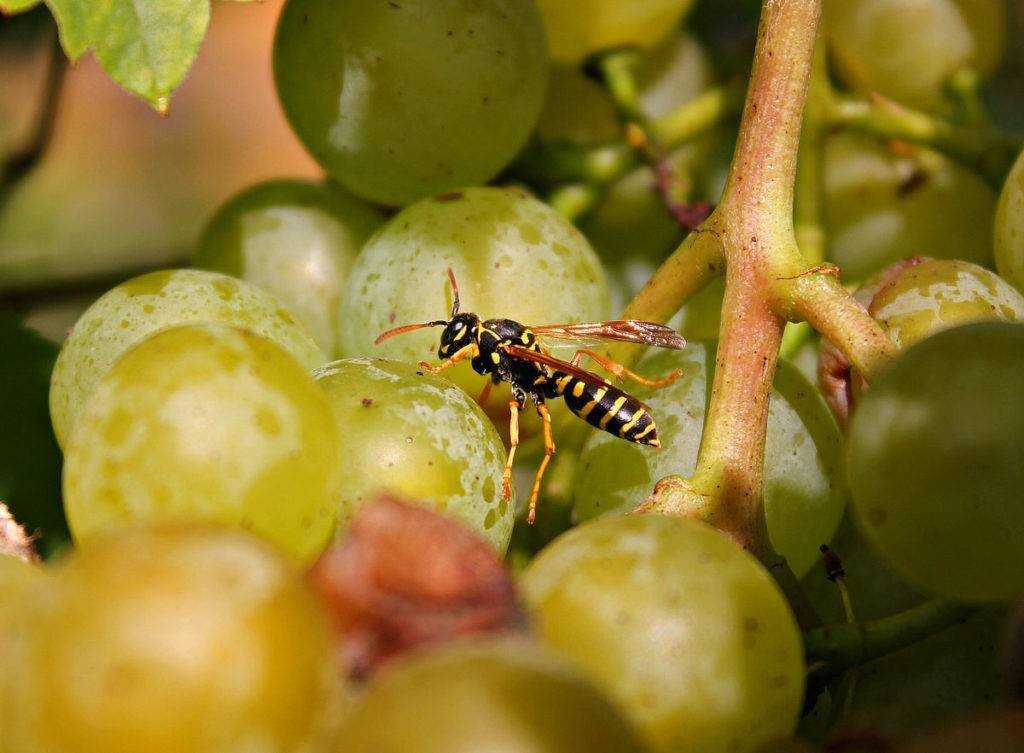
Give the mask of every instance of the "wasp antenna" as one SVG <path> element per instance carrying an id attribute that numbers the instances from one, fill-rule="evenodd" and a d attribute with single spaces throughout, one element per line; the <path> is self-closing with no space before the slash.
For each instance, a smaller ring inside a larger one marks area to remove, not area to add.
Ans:
<path id="1" fill-rule="evenodd" d="M 384 341 L 398 335 L 425 328 L 442 326 L 446 326 L 448 322 L 441 320 L 430 322 L 406 325 L 395 328 L 387 331 L 378 336 L 374 342 L 374 345 L 378 345 Z"/>
<path id="2" fill-rule="evenodd" d="M 460 307 L 460 300 L 458 284 L 452 268 L 448 266 L 447 270 L 447 274 L 451 284 L 453 292 L 453 304 L 451 313 L 451 317 L 454 318 L 459 313 Z"/>

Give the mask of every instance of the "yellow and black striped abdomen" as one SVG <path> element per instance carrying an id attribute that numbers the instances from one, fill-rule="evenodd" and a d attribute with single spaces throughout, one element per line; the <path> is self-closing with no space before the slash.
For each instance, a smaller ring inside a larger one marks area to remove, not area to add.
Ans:
<path id="1" fill-rule="evenodd" d="M 647 407 L 637 399 L 610 384 L 596 385 L 585 382 L 570 374 L 556 372 L 552 378 L 555 393 L 562 397 L 572 412 L 593 426 L 626 440 L 640 444 L 659 447 L 660 443 L 654 418 Z"/>

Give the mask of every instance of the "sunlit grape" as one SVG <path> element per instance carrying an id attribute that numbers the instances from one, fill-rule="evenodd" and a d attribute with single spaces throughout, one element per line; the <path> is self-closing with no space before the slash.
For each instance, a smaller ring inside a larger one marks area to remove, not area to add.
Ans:
<path id="1" fill-rule="evenodd" d="M 403 0 L 394 3 L 375 0 L 289 0 L 280 17 L 274 49 L 274 71 L 279 95 L 289 121 L 303 143 L 332 176 L 357 195 L 386 204 L 403 205 L 432 194 L 489 180 L 515 156 L 538 120 L 547 81 L 548 60 L 542 20 L 532 0 Z"/>
<path id="2" fill-rule="evenodd" d="M 877 92 L 909 105 L 931 109 L 949 109 L 943 98 L 944 87 L 955 73 L 968 68 L 986 77 L 994 71 L 1004 54 L 1006 33 L 1006 0 L 825 0 L 825 32 L 840 74 L 852 86 L 864 92 Z"/>
<path id="3" fill-rule="evenodd" d="M 757 750 L 762 742 L 793 733 L 802 703 L 804 670 L 801 637 L 787 604 L 773 579 L 753 558 L 720 533 L 703 524 L 687 519 L 645 515 L 607 518 L 587 523 L 558 538 L 533 561 L 520 581 L 540 635 L 574 661 L 627 712 L 653 750 L 677 753 L 744 753 Z"/>
<path id="4" fill-rule="evenodd" d="M 820 544 L 830 540 L 842 517 L 845 501 L 845 487 L 842 477 L 841 439 L 837 425 L 814 387 L 789 363 L 780 363 L 769 411 L 765 467 L 765 502 L 770 537 L 776 549 L 785 556 L 796 574 L 804 574 L 818 558 Z M 694 471 L 709 392 L 708 372 L 714 365 L 714 347 L 691 342 L 684 351 L 655 353 L 641 361 L 638 369 L 642 374 L 662 375 L 681 368 L 684 374 L 670 386 L 661 389 L 639 388 L 633 393 L 647 405 L 656 419 L 662 446 L 656 449 L 625 442 L 605 433 L 593 432 L 583 449 L 575 483 L 575 511 L 582 520 L 611 512 L 626 512 L 642 502 L 661 478 L 671 474 L 689 475 Z"/>
<path id="5" fill-rule="evenodd" d="M 340 463 L 342 468 L 340 515 L 344 525 L 364 503 L 385 492 L 413 501 L 462 520 L 501 551 L 507 546 L 515 514 L 514 502 L 502 499 L 502 473 L 506 451 L 496 431 L 481 409 L 463 392 L 446 379 L 427 374 L 414 365 L 379 359 L 355 359 L 332 362 L 314 373 L 332 403 L 341 439 Z"/>
<path id="6" fill-rule="evenodd" d="M 678 24 L 691 7 L 693 0 L 647 0 L 641 3 L 629 0 L 537 0 L 543 15 L 552 57 L 557 60 L 570 63 L 577 63 L 590 54 L 610 48 L 635 45 L 650 48 L 665 38 Z"/>
<path id="7" fill-rule="evenodd" d="M 63 482 L 65 506 L 72 532 L 78 541 L 88 541 L 129 522 L 212 521 L 239 526 L 266 538 L 305 562 L 316 556 L 334 532 L 340 483 L 339 442 L 328 399 L 301 365 L 273 342 L 244 330 L 223 325 L 187 325 L 158 332 L 126 353 L 97 385 L 66 453 Z"/>
<path id="8" fill-rule="evenodd" d="M 1000 274 L 1024 292 L 1024 153 L 1021 154 L 1007 178 L 1001 193 L 997 210 L 995 224 L 995 261 Z"/>
<path id="9" fill-rule="evenodd" d="M 992 258 L 991 226 L 996 202 L 995 193 L 980 177 L 954 162 L 935 153 L 917 149 L 903 156 L 871 138 L 850 134 L 840 134 L 827 139 L 825 155 L 825 209 L 829 242 L 828 253 L 830 260 L 839 265 L 847 282 L 861 280 L 899 260 L 917 255 L 939 258 L 954 258 L 989 266 Z"/>
<path id="10" fill-rule="evenodd" d="M 1020 375 L 1024 369 L 1024 324 L 982 323 L 947 330 L 913 345 L 874 381 L 855 411 L 849 437 L 849 477 L 858 519 L 867 535 L 897 569 L 925 589 L 954 599 L 986 601 L 1012 598 L 1024 590 L 1024 563 L 1019 556 L 1024 547 L 1024 465 L 1020 461 L 1020 439 L 1024 434 L 1024 393 L 1020 389 Z"/>
<path id="11" fill-rule="evenodd" d="M 398 663 L 380 675 L 368 688 L 344 723 L 335 751 L 342 753 L 637 753 L 642 747 L 625 721 L 607 700 L 556 657 L 529 643 L 506 640 L 456 645 Z"/>
<path id="12" fill-rule="evenodd" d="M 375 347 L 374 340 L 382 332 L 402 324 L 435 320 L 449 315 L 452 299 L 446 271 L 450 266 L 460 285 L 462 310 L 474 312 L 484 319 L 495 317 L 510 318 L 528 324 L 602 320 L 610 317 L 610 294 L 602 267 L 583 235 L 547 205 L 514 188 L 473 188 L 420 201 L 397 215 L 370 239 L 352 270 L 344 295 L 339 323 L 342 351 L 347 357 L 378 356 L 401 361 L 437 360 L 439 330 L 429 329 L 398 336 Z M 444 373 L 475 398 L 484 386 L 484 379 L 464 363 Z M 485 410 L 507 421 L 508 388 L 495 388 Z M 534 419 L 524 414 L 524 427 Z"/>
<path id="13" fill-rule="evenodd" d="M 333 354 L 336 349 L 336 320 L 341 291 L 348 271 L 366 239 L 383 220 L 375 210 L 331 184 L 324 185 L 295 180 L 277 180 L 256 185 L 237 195 L 219 209 L 207 225 L 193 259 L 196 266 L 240 277 L 269 291 L 288 307 L 314 337 L 324 353 Z"/>
<path id="14" fill-rule="evenodd" d="M 142 275 L 113 288 L 92 305 L 79 319 L 64 344 L 53 371 L 50 395 L 50 409 L 55 433 L 62 447 L 66 447 L 77 419 L 94 388 L 118 358 L 133 345 L 160 329 L 189 323 L 220 322 L 246 328 L 271 340 L 292 354 L 309 370 L 327 360 L 310 335 L 278 301 L 255 285 L 218 273 L 195 270 L 168 270 Z"/>
<path id="15" fill-rule="evenodd" d="M 322 753 L 334 722 L 337 678 L 324 616 L 296 570 L 268 548 L 243 534 L 205 529 L 126 530 L 76 551 L 57 567 L 48 589 L 33 600 L 24 625 L 6 649 L 0 672 L 4 703 L 0 705 L 3 753 L 246 753 L 265 750 L 280 753 Z"/>

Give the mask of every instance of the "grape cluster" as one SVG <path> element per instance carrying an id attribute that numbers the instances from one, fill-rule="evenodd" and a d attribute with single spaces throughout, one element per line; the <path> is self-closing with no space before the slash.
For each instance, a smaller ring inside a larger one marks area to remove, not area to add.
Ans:
<path id="1" fill-rule="evenodd" d="M 903 737 L 1022 692 L 1021 608 L 1003 631 L 1024 582 L 1024 154 L 998 190 L 961 155 L 839 126 L 821 130 L 818 211 L 827 263 L 837 265 L 894 358 L 875 375 L 859 374 L 839 345 L 811 337 L 796 357 L 762 365 L 772 378 L 758 511 L 765 549 L 748 553 L 713 515 L 633 514 L 665 477 L 697 478 L 726 348 L 718 349 L 725 281 L 716 279 L 688 300 L 670 324 L 690 340 L 684 349 L 636 351 L 639 387 L 618 375 L 607 339 L 538 340 L 548 351 L 523 350 L 569 362 L 580 348 L 593 351 L 532 384 L 551 404 L 550 425 L 528 405 L 513 426 L 509 411 L 521 391 L 482 372 L 509 375 L 498 351 L 437 368 L 461 337 L 456 314 L 510 320 L 531 326 L 611 321 L 690 231 L 675 210 L 722 197 L 737 120 L 726 113 L 682 143 L 661 143 L 673 119 L 726 78 L 731 21 L 715 28 L 704 3 L 670 0 L 287 0 L 272 49 L 275 89 L 295 134 L 326 172 L 322 181 L 274 180 L 246 188 L 213 213 L 186 269 L 159 270 L 118 283 L 86 308 L 58 349 L 14 319 L 0 318 L 0 345 L 20 367 L 0 363 L 0 497 L 39 539 L 43 562 L 0 554 L 0 753 L 767 753 L 809 750 L 860 724 L 894 751 L 957 750 L 964 739 L 991 740 L 990 753 L 1024 750 L 1019 711 L 997 708 L 920 746 Z M 844 87 L 837 99 L 970 127 L 962 83 L 992 76 L 1008 42 L 1001 0 L 825 0 L 823 28 L 829 63 Z M 973 609 L 910 644 L 868 656 L 874 631 L 914 629 L 914 611 L 951 602 Z M 533 472 L 506 473 L 510 448 L 521 466 L 553 459 L 536 529 L 524 521 Z M 862 623 L 857 644 L 814 655 L 815 620 Z M 626 92 L 598 74 L 604 54 L 636 52 Z M 660 447 L 626 440 L 641 420 L 655 421 Z M 536 181 L 538 153 L 572 180 Z M 408 536 L 403 509 L 432 522 Z M 602 390 L 589 407 L 565 405 L 591 388 Z M 576 189 L 591 199 L 571 208 L 558 199 Z M 845 563 L 822 568 L 823 543 Z"/>

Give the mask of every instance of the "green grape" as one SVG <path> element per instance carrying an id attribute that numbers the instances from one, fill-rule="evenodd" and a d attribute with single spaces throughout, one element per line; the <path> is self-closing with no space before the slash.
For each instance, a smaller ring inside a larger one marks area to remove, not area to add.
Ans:
<path id="1" fill-rule="evenodd" d="M 543 15 L 552 56 L 555 60 L 568 63 L 577 63 L 590 54 L 615 47 L 630 46 L 653 47 L 668 36 L 690 9 L 693 0 L 647 0 L 641 3 L 628 0 L 538 0 L 538 5 Z"/>
<path id="2" fill-rule="evenodd" d="M 382 332 L 404 323 L 426 322 L 448 316 L 452 299 L 445 269 L 452 268 L 460 285 L 462 310 L 475 312 L 483 318 L 511 318 L 528 325 L 601 320 L 610 318 L 610 293 L 603 269 L 583 235 L 548 206 L 517 189 L 483 187 L 424 200 L 398 214 L 369 240 L 350 274 L 341 304 L 340 340 L 344 356 L 377 356 L 402 361 L 437 360 L 439 331 L 429 329 L 396 337 L 374 347 L 374 339 Z M 485 381 L 464 362 L 444 373 L 475 398 Z M 484 408 L 490 415 L 507 417 L 508 387 L 495 388 Z M 556 422 L 563 420 L 566 412 L 559 402 L 552 404 Z M 524 434 L 537 424 L 531 415 L 524 414 Z"/>
<path id="3" fill-rule="evenodd" d="M 697 521 L 653 515 L 610 517 L 587 523 L 564 534 L 535 558 L 522 577 L 521 586 L 539 635 L 572 659 L 625 710 L 655 752 L 748 753 L 770 739 L 793 734 L 802 703 L 804 670 L 801 636 L 785 600 L 773 579 L 753 558 L 720 533 Z"/>
<path id="4" fill-rule="evenodd" d="M 196 266 L 240 277 L 269 291 L 288 307 L 313 336 L 325 354 L 336 352 L 336 320 L 342 287 L 352 264 L 365 241 L 383 220 L 374 209 L 335 186 L 296 180 L 276 180 L 253 186 L 237 195 L 219 209 L 206 226 L 193 259 Z"/>
<path id="5" fill-rule="evenodd" d="M 377 677 L 352 709 L 340 731 L 337 753 L 638 753 L 642 748 L 626 722 L 606 699 L 555 656 L 525 641 L 493 639 L 447 646 L 424 655 L 402 660 Z"/>
<path id="6" fill-rule="evenodd" d="M 8 639 L 10 631 L 26 605 L 40 596 L 42 590 L 46 588 L 47 580 L 44 570 L 38 565 L 0 552 L 0 696 L 2 696 L 2 649 Z M 0 734 L 0 744 L 3 738 Z"/>
<path id="7" fill-rule="evenodd" d="M 443 378 L 424 373 L 414 365 L 380 359 L 355 359 L 330 363 L 313 373 L 332 404 L 341 440 L 342 484 L 340 515 L 343 524 L 348 522 L 364 502 L 373 500 L 378 493 L 388 492 L 460 519 L 503 553 L 508 544 L 515 515 L 514 504 L 502 499 L 502 478 L 505 450 L 500 438 L 482 410 L 462 391 Z"/>
<path id="8" fill-rule="evenodd" d="M 911 106 L 935 110 L 950 109 L 943 95 L 945 85 L 955 73 L 969 68 L 986 77 L 996 69 L 1006 50 L 1006 0 L 825 0 L 825 33 L 840 75 L 851 86 L 866 93 L 876 92 Z"/>
<path id="9" fill-rule="evenodd" d="M 1024 568 L 1019 554 L 1024 548 L 1024 465 L 1020 461 L 1020 439 L 1024 432 L 1024 395 L 1018 386 L 1024 363 L 1024 325 L 988 321 L 945 330 L 912 346 L 873 382 L 854 413 L 849 435 L 849 475 L 855 512 L 868 537 L 900 572 L 927 590 L 946 597 L 970 601 L 1006 600 L 1024 591 Z"/>
<path id="10" fill-rule="evenodd" d="M 886 285 L 873 296 L 869 308 L 873 317 L 880 322 L 896 345 L 904 348 L 941 330 L 975 321 L 995 319 L 1009 321 L 1024 321 L 1024 296 L 991 271 L 970 263 L 956 260 L 928 260 L 901 270 L 897 278 Z"/>
<path id="11" fill-rule="evenodd" d="M 121 284 L 106 293 L 80 317 L 63 345 L 53 370 L 50 394 L 50 411 L 56 437 L 62 448 L 66 448 L 79 416 L 96 385 L 123 353 L 149 335 L 161 329 L 191 323 L 220 322 L 246 328 L 275 342 L 293 355 L 309 370 L 328 360 L 310 335 L 278 301 L 255 285 L 218 273 L 196 270 L 166 270 L 139 276 Z"/>
<path id="12" fill-rule="evenodd" d="M 49 555 L 66 544 L 69 538 L 60 498 L 60 452 L 53 437 L 47 404 L 50 376 L 58 347 L 26 328 L 12 316 L 0 315 L 0 349 L 5 354 L 0 366 L 0 464 L 0 500 L 7 505 L 14 517 L 36 536 L 36 546 L 42 554 Z"/>
<path id="13" fill-rule="evenodd" d="M 77 550 L 57 567 L 48 591 L 35 600 L 0 669 L 5 694 L 0 716 L 3 753 L 246 753 L 259 750 L 280 753 L 322 753 L 338 712 L 334 655 L 323 614 L 297 571 L 273 552 L 243 534 L 215 530 L 185 528 L 123 531 Z"/>
<path id="14" fill-rule="evenodd" d="M 544 141 L 566 140 L 579 143 L 592 144 L 614 141 L 621 138 L 622 129 L 611 98 L 601 85 L 583 72 L 579 65 L 553 65 L 543 110 L 538 124 L 537 135 Z M 649 117 L 656 118 L 665 115 L 701 94 L 713 79 L 713 70 L 706 49 L 692 36 L 684 32 L 673 35 L 644 59 L 636 74 L 642 108 Z"/>
<path id="15" fill-rule="evenodd" d="M 1024 292 L 1024 152 L 1021 153 L 1006 180 L 999 199 L 995 222 L 995 261 L 1000 274 Z"/>
<path id="16" fill-rule="evenodd" d="M 842 518 L 846 495 L 842 477 L 841 435 L 831 414 L 816 390 L 790 363 L 780 362 L 769 410 L 765 466 L 765 503 L 770 537 L 776 549 L 786 557 L 795 573 L 802 575 L 817 561 L 821 543 L 829 541 Z M 628 443 L 604 433 L 593 433 L 584 446 L 575 484 L 575 512 L 583 521 L 603 514 L 628 511 L 644 500 L 658 480 L 672 473 L 691 474 L 695 467 L 709 392 L 708 378 L 714 363 L 714 346 L 692 342 L 684 351 L 659 351 L 641 361 L 637 371 L 646 375 L 663 375 L 680 368 L 684 374 L 670 386 L 660 389 L 640 388 L 633 393 L 650 408 L 657 422 L 662 445 L 659 450 Z"/>
<path id="17" fill-rule="evenodd" d="M 96 386 L 66 452 L 63 483 L 66 512 L 76 541 L 89 541 L 109 530 L 132 522 L 211 521 L 240 526 L 270 540 L 305 563 L 317 556 L 334 531 L 340 490 L 339 441 L 328 399 L 300 363 L 271 341 L 240 328 L 209 324 L 174 327 L 151 336 L 125 354 Z"/>
<path id="18" fill-rule="evenodd" d="M 433 194 L 487 181 L 499 172 L 524 145 L 540 114 L 548 75 L 548 59 L 541 16 L 531 0 L 345 0 L 289 0 L 280 17 L 274 48 L 274 71 L 279 97 L 293 129 L 313 155 L 333 177 L 358 196 L 386 204 L 403 205 Z"/>
<path id="19" fill-rule="evenodd" d="M 965 168 L 933 152 L 917 150 L 910 156 L 899 156 L 872 138 L 851 134 L 838 134 L 827 139 L 825 155 L 825 210 L 829 241 L 829 258 L 843 269 L 844 281 L 859 281 L 899 260 L 917 255 L 939 258 L 954 258 L 990 266 L 992 257 L 992 237 L 989 230 L 994 215 L 996 199 L 994 192 L 982 179 Z"/>

